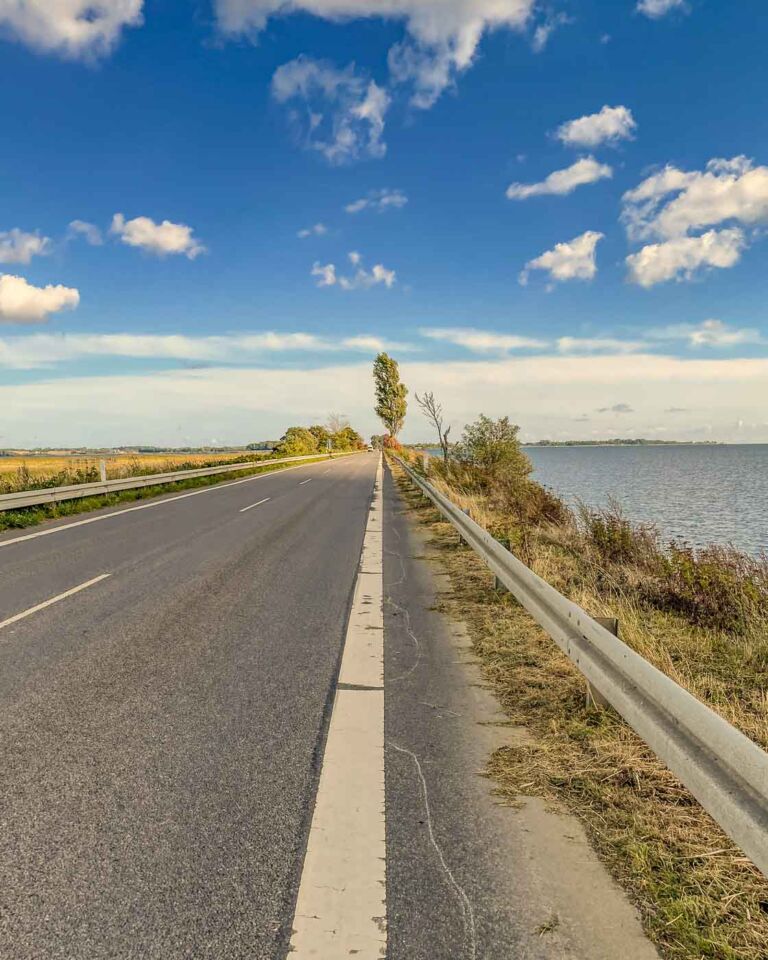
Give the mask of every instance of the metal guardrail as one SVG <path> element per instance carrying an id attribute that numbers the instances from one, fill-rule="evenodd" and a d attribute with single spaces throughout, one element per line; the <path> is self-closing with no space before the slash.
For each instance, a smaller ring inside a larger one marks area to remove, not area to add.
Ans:
<path id="1" fill-rule="evenodd" d="M 398 458 L 409 477 L 451 523 L 496 576 L 575 664 L 591 686 L 611 704 L 763 873 L 768 877 L 768 754 L 738 730 L 639 655 L 517 559 L 487 531 Z"/>
<path id="2" fill-rule="evenodd" d="M 181 480 L 217 475 L 222 473 L 235 472 L 286 463 L 322 459 L 323 454 L 222 465 L 217 467 L 200 468 L 142 476 L 26 491 L 0 495 L 0 511 L 5 511 L 87 497 L 107 494 L 126 490 L 171 483 Z M 345 457 L 351 454 L 338 454 Z"/>

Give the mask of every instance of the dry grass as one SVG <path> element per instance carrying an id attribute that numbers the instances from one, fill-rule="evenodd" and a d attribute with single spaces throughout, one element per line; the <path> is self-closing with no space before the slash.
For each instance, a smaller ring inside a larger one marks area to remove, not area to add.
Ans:
<path id="1" fill-rule="evenodd" d="M 263 458 L 263 454 L 230 453 L 223 454 L 210 453 L 148 454 L 129 454 L 100 457 L 73 455 L 49 456 L 16 456 L 0 457 L 0 493 L 9 493 L 23 490 L 93 481 L 99 480 L 99 464 L 101 459 L 105 459 L 108 479 L 113 479 L 230 463 L 257 461 Z"/>
<path id="2" fill-rule="evenodd" d="M 587 705 L 583 680 L 567 658 L 510 595 L 495 593 L 489 571 L 468 548 L 459 546 L 454 531 L 401 476 L 401 487 L 415 517 L 430 528 L 435 546 L 452 579 L 453 593 L 445 600 L 446 612 L 467 623 L 476 653 L 510 720 L 527 728 L 533 740 L 525 745 L 511 744 L 495 753 L 488 767 L 501 795 L 512 803 L 527 795 L 544 796 L 574 812 L 585 824 L 598 853 L 640 909 L 645 928 L 665 957 L 681 960 L 765 960 L 768 956 L 768 882 L 613 710 L 599 711 Z M 519 531 L 517 550 L 536 571 L 594 615 L 617 616 L 621 623 L 622 639 L 762 745 L 768 747 L 767 703 L 768 661 L 765 638 L 753 631 L 736 636 L 695 626 L 683 616 L 640 604 L 620 579 L 606 584 L 605 571 L 573 549 L 573 528 L 548 526 Z M 489 529 L 499 529 L 500 518 L 484 501 L 451 491 L 451 496 Z"/>

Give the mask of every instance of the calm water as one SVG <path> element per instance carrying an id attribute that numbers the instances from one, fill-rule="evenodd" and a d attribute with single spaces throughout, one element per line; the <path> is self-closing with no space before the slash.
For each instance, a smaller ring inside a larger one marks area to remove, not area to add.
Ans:
<path id="1" fill-rule="evenodd" d="M 768 551 L 768 445 L 730 445 L 722 446 L 565 447 L 525 448 L 534 465 L 534 477 L 571 502 L 580 499 L 589 505 L 604 506 L 612 496 L 621 503 L 626 514 L 633 519 L 654 522 L 666 538 L 680 538 L 697 545 L 715 542 L 730 543 L 748 552 Z"/>
<path id="2" fill-rule="evenodd" d="M 592 506 L 605 506 L 611 497 L 619 501 L 629 518 L 655 523 L 665 538 L 683 539 L 693 544 L 730 543 L 747 552 L 768 551 L 768 445 L 730 445 L 722 446 L 566 447 L 527 447 L 526 451 L 534 465 L 534 478 L 555 491 L 571 503 L 580 500 Z"/>

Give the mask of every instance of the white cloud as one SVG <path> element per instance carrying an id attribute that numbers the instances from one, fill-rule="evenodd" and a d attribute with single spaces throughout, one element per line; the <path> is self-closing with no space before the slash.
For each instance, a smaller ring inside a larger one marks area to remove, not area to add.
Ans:
<path id="1" fill-rule="evenodd" d="M 706 268 L 730 268 L 738 262 L 747 241 L 739 227 L 717 231 L 711 230 L 697 237 L 679 237 L 656 244 L 650 244 L 626 258 L 630 280 L 646 288 L 673 279 L 691 280 L 697 272 Z"/>
<path id="2" fill-rule="evenodd" d="M 682 171 L 670 165 L 642 181 L 637 187 L 624 194 L 622 216 L 632 239 L 681 237 L 695 230 L 729 221 L 735 221 L 747 226 L 768 222 L 768 166 L 755 166 L 750 159 L 740 156 L 730 159 L 714 159 L 709 161 L 704 171 Z"/>
<path id="3" fill-rule="evenodd" d="M 408 204 L 408 197 L 400 190 L 381 189 L 370 191 L 367 196 L 359 199 L 345 206 L 345 211 L 350 214 L 356 214 L 365 210 L 371 210 L 380 213 L 393 209 L 399 209 Z"/>
<path id="4" fill-rule="evenodd" d="M 44 255 L 50 252 L 51 242 L 49 238 L 42 236 L 38 233 L 26 233 L 17 228 L 6 231 L 0 231 L 0 263 L 12 263 L 29 264 L 34 256 Z"/>
<path id="5" fill-rule="evenodd" d="M 648 17 L 654 19 L 660 18 L 675 10 L 687 12 L 688 6 L 685 0 L 638 0 L 636 9 Z"/>
<path id="6" fill-rule="evenodd" d="M 319 152 L 330 164 L 343 164 L 362 159 L 380 159 L 386 154 L 386 145 L 383 139 L 386 113 L 390 105 L 390 95 L 375 82 L 356 72 L 353 64 L 341 71 L 329 63 L 302 55 L 276 69 L 272 82 L 272 94 L 279 103 L 299 104 L 299 108 L 291 108 L 290 117 L 306 147 Z"/>
<path id="7" fill-rule="evenodd" d="M 581 280 L 591 280 L 597 272 L 595 256 L 597 243 L 605 236 L 601 233 L 594 231 L 588 231 L 570 241 L 559 243 L 551 250 L 528 262 L 520 277 L 520 282 L 523 286 L 527 283 L 530 270 L 543 270 L 548 272 L 552 281 Z"/>
<path id="8" fill-rule="evenodd" d="M 218 437 L 232 443 L 279 436 L 290 423 L 315 423 L 332 409 L 344 409 L 356 428 L 368 434 L 381 432 L 370 404 L 370 363 L 366 357 L 359 363 L 280 369 L 235 367 L 176 370 L 150 374 L 52 378 L 34 383 L 0 385 L 0 431 L 7 446 L 61 444 L 97 446 L 133 442 L 182 445 Z M 540 356 L 454 362 L 401 359 L 401 373 L 412 392 L 433 390 L 443 401 L 456 432 L 482 412 L 494 417 L 512 414 L 528 439 L 574 437 L 573 411 L 595 410 L 614 397 L 641 412 L 625 417 L 639 437 L 670 421 L 665 409 L 684 408 L 694 412 L 676 415 L 674 439 L 768 440 L 765 410 L 765 384 L 768 379 L 768 359 L 687 359 L 641 354 L 625 356 Z M 411 412 L 403 438 L 414 441 L 423 438 L 423 423 Z M 762 426 L 738 428 L 738 420 Z"/>
<path id="9" fill-rule="evenodd" d="M 0 367 L 23 369 L 44 368 L 85 358 L 112 357 L 150 360 L 173 360 L 202 363 L 242 362 L 267 355 L 285 353 L 377 352 L 387 349 L 410 352 L 415 348 L 409 344 L 392 342 L 370 335 L 359 335 L 337 339 L 301 332 L 268 332 L 207 336 L 167 335 L 120 333 L 114 334 L 95 333 L 91 334 L 74 333 L 19 335 L 0 338 Z"/>
<path id="10" fill-rule="evenodd" d="M 647 344 L 639 340 L 634 341 L 622 340 L 610 337 L 583 338 L 564 336 L 557 339 L 557 350 L 563 354 L 593 354 L 597 353 L 620 354 L 635 353 L 647 348 Z"/>
<path id="11" fill-rule="evenodd" d="M 669 341 L 680 340 L 687 341 L 691 347 L 725 347 L 752 344 L 765 344 L 765 339 L 756 328 L 734 328 L 717 319 L 708 319 L 697 325 L 691 324 L 675 324 L 660 328 L 653 328 L 647 332 L 647 336 L 654 340 Z"/>
<path id="12" fill-rule="evenodd" d="M 166 220 L 159 224 L 147 217 L 140 217 L 127 221 L 121 212 L 113 216 L 110 232 L 119 237 L 124 244 L 142 249 L 158 256 L 173 255 L 184 255 L 189 259 L 193 259 L 207 250 L 194 236 L 192 228 L 184 224 L 179 224 Z"/>
<path id="13" fill-rule="evenodd" d="M 555 171 L 547 176 L 543 181 L 530 184 L 514 183 L 509 186 L 505 195 L 510 199 L 522 200 L 533 196 L 546 195 L 568 195 L 580 186 L 593 183 L 613 176 L 613 171 L 610 166 L 598 163 L 592 156 L 580 159 L 567 168 Z"/>
<path id="14" fill-rule="evenodd" d="M 53 53 L 72 59 L 96 57 L 108 54 L 117 43 L 124 27 L 141 25 L 143 0 L 0 0 L 0 32 L 40 52 Z"/>
<path id="15" fill-rule="evenodd" d="M 533 33 L 531 43 L 534 52 L 539 53 L 544 50 L 553 32 L 560 27 L 571 23 L 572 19 L 567 14 L 561 13 L 554 14 L 550 12 L 541 23 L 536 26 Z"/>
<path id="16" fill-rule="evenodd" d="M 463 347 L 475 353 L 505 353 L 516 350 L 543 348 L 547 346 L 546 341 L 519 335 L 505 334 L 469 328 L 424 328 L 420 330 L 422 336 L 435 340 L 446 342 Z"/>
<path id="17" fill-rule="evenodd" d="M 414 83 L 413 104 L 421 109 L 431 106 L 456 77 L 471 66 L 484 33 L 501 28 L 523 31 L 528 25 L 535 6 L 535 0 L 215 0 L 219 27 L 224 33 L 253 35 L 264 29 L 269 18 L 302 12 L 333 21 L 376 17 L 406 21 L 407 38 L 390 50 L 389 65 L 394 82 Z"/>
<path id="18" fill-rule="evenodd" d="M 297 236 L 302 239 L 305 239 L 311 236 L 324 236 L 327 232 L 327 227 L 322 223 L 317 223 L 312 226 L 298 231 Z"/>
<path id="19" fill-rule="evenodd" d="M 322 265 L 316 262 L 313 266 L 311 272 L 311 276 L 319 278 L 316 286 L 321 287 L 334 286 L 337 282 L 336 269 L 334 264 L 330 264 Z"/>
<path id="20" fill-rule="evenodd" d="M 382 264 L 375 264 L 370 271 L 362 267 L 362 255 L 354 250 L 347 255 L 351 264 L 358 268 L 352 276 L 339 275 L 334 264 L 323 265 L 315 263 L 311 271 L 311 276 L 318 278 L 317 287 L 327 287 L 338 285 L 342 290 L 349 291 L 360 289 L 368 289 L 375 286 L 382 285 L 389 289 L 396 285 L 396 271 L 385 268 Z"/>
<path id="21" fill-rule="evenodd" d="M 614 145 L 621 140 L 632 139 L 637 125 L 630 110 L 624 106 L 610 107 L 605 104 L 598 113 L 584 116 L 564 123 L 556 130 L 555 136 L 567 146 L 586 148 L 595 148 L 603 144 Z"/>
<path id="22" fill-rule="evenodd" d="M 95 225 L 91 223 L 77 219 L 70 222 L 68 229 L 68 236 L 71 238 L 82 236 L 91 246 L 99 246 L 103 244 L 103 238 L 101 230 Z"/>
<path id="23" fill-rule="evenodd" d="M 67 309 L 74 309 L 79 303 L 79 292 L 75 289 L 57 285 L 49 285 L 45 287 L 36 287 L 28 283 L 24 278 L 8 274 L 0 274 L 0 323 L 15 323 L 24 324 L 45 322 L 50 314 Z"/>
<path id="24" fill-rule="evenodd" d="M 742 252 L 753 238 L 742 229 L 768 223 L 768 166 L 757 166 L 743 155 L 728 159 L 709 160 L 704 171 L 684 171 L 670 165 L 646 178 L 636 188 L 624 193 L 622 219 L 632 240 L 659 240 L 663 242 L 649 245 L 627 258 L 631 279 L 646 286 L 674 278 L 691 278 L 700 266 L 727 268 L 737 263 Z M 709 229 L 723 224 L 730 225 L 724 229 Z"/>

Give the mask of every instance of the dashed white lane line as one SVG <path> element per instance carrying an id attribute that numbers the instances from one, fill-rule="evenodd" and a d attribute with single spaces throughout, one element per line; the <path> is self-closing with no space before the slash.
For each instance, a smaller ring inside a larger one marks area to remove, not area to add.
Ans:
<path id="1" fill-rule="evenodd" d="M 334 960 L 357 956 L 370 960 L 386 955 L 386 849 L 385 824 L 383 636 L 383 520 L 382 465 L 379 461 L 374 498 L 369 515 L 322 768 L 315 807 L 297 900 L 291 944 L 290 960 Z"/>
<path id="2" fill-rule="evenodd" d="M 102 574 L 73 588 L 23 611 L 0 622 L 0 629 L 7 627 L 40 611 L 74 595 L 110 577 L 112 574 Z"/>
<path id="3" fill-rule="evenodd" d="M 272 499 L 268 497 L 261 500 L 255 503 L 245 507 L 240 510 L 241 513 L 246 512 L 271 500 Z"/>
<path id="4" fill-rule="evenodd" d="M 183 494 L 158 500 L 89 518 L 5 540 L 0 540 L 0 549 L 14 544 L 55 534 L 79 527 L 111 519 L 117 516 L 162 506 L 202 494 L 214 492 L 230 488 L 234 486 L 273 476 L 315 464 L 300 464 L 296 466 L 254 475 L 240 480 L 209 486 Z"/>
<path id="5" fill-rule="evenodd" d="M 311 482 L 312 477 L 308 479 L 300 482 L 299 485 L 304 485 L 310 482 Z"/>

